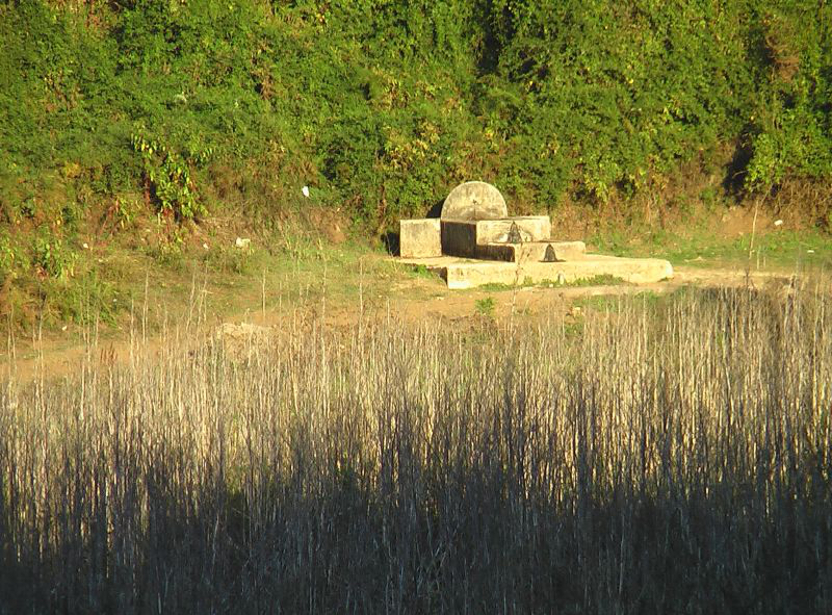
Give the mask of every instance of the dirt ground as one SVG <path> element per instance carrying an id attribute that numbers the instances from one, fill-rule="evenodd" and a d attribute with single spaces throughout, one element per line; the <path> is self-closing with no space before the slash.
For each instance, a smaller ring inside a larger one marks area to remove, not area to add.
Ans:
<path id="1" fill-rule="evenodd" d="M 497 323 L 510 318 L 569 318 L 581 309 L 576 303 L 592 297 L 627 295 L 642 293 L 665 294 L 686 286 L 709 287 L 738 287 L 748 285 L 785 292 L 796 283 L 792 275 L 783 271 L 748 271 L 735 267 L 716 268 L 710 267 L 678 266 L 672 280 L 653 284 L 573 287 L 523 287 L 493 291 L 477 289 L 462 291 L 447 289 L 441 281 L 423 276 L 408 276 L 392 280 L 386 296 L 368 293 L 345 302 L 341 296 L 329 301 L 326 295 L 290 306 L 271 306 L 264 310 L 257 306 L 240 314 L 205 319 L 200 323 L 185 325 L 182 319 L 171 318 L 163 330 L 142 336 L 138 322 L 125 333 L 99 336 L 87 330 L 83 336 L 37 335 L 23 339 L 10 334 L 0 354 L 0 378 L 26 382 L 36 379 L 71 376 L 86 359 L 101 360 L 108 364 L 126 362 L 138 348 L 153 353 L 174 345 L 186 347 L 188 343 L 199 343 L 209 339 L 220 340 L 227 348 L 244 347 L 254 339 L 266 339 L 278 334 L 314 324 L 340 329 L 350 329 L 362 319 L 366 322 L 396 321 L 407 324 L 434 323 L 438 326 L 464 326 L 466 322 L 486 315 Z"/>

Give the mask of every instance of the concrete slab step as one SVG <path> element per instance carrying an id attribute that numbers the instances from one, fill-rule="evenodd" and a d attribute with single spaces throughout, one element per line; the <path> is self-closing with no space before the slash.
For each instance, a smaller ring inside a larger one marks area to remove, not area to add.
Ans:
<path id="1" fill-rule="evenodd" d="M 640 284 L 653 283 L 672 278 L 673 270 L 670 262 L 659 259 L 642 259 L 624 258 L 596 255 L 586 255 L 582 260 L 549 263 L 543 262 L 512 263 L 508 262 L 485 262 L 448 264 L 444 269 L 444 277 L 449 289 L 460 289 L 471 288 L 488 284 L 499 284 L 514 285 L 528 283 L 571 283 L 584 279 L 590 279 L 600 276 L 613 276 L 629 283 Z"/>
<path id="2" fill-rule="evenodd" d="M 561 242 L 545 241 L 535 241 L 535 242 L 515 244 L 493 243 L 477 246 L 476 255 L 479 259 L 502 261 L 518 263 L 533 262 L 561 262 L 585 259 L 586 247 L 584 242 L 578 241 Z"/>

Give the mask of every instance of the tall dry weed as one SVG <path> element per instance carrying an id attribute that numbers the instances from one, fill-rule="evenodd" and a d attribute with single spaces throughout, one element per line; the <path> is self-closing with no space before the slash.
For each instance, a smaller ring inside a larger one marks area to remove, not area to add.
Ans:
<path id="1" fill-rule="evenodd" d="M 85 362 L 77 378 L 21 386 L 9 380 L 0 389 L 0 613 L 38 612 L 189 613 L 369 612 L 828 613 L 832 608 L 832 323 L 829 297 L 809 290 L 786 297 L 749 290 L 685 291 L 664 299 L 626 298 L 574 320 L 449 331 L 387 323 L 338 333 L 316 327 L 229 356 L 216 341 L 194 350 L 173 345 L 154 357 L 137 349 L 129 366 Z"/>

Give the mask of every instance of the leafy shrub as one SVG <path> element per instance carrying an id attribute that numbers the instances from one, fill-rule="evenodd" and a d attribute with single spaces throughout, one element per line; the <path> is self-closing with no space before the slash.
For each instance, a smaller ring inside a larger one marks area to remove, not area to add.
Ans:
<path id="1" fill-rule="evenodd" d="M 164 216 L 173 216 L 178 220 L 192 220 L 205 213 L 205 208 L 198 200 L 192 178 L 188 159 L 172 151 L 162 143 L 155 140 L 150 140 L 139 134 L 134 134 L 131 139 L 134 150 L 140 154 L 142 161 L 146 186 L 156 202 L 160 214 Z M 200 161 L 207 159 L 209 152 L 199 156 Z"/>
<path id="2" fill-rule="evenodd" d="M 0 286 L 2 286 L 7 278 L 11 275 L 15 265 L 16 254 L 7 235 L 3 233 L 0 233 Z"/>
<path id="3" fill-rule="evenodd" d="M 200 216 L 206 204 L 195 196 L 210 179 L 198 161 L 200 151 L 218 162 L 260 168 L 265 159 L 278 192 L 296 195 L 298 186 L 314 184 L 327 205 L 342 207 L 355 219 L 383 227 L 402 215 L 423 214 L 459 180 L 477 178 L 493 181 L 517 200 L 555 209 L 566 196 L 602 201 L 648 189 L 654 177 L 672 173 L 683 160 L 711 156 L 719 144 L 737 144 L 748 152 L 748 163 L 739 168 L 746 189 L 764 189 L 792 177 L 824 178 L 832 175 L 832 125 L 828 101 L 832 95 L 832 7 L 770 0 L 706 3 L 689 0 L 668 5 L 647 0 L 567 0 L 555 3 L 532 0 L 451 0 L 447 2 L 370 0 L 271 2 L 203 0 L 188 3 L 141 0 L 94 4 L 80 12 L 75 3 L 30 1 L 0 5 L 0 35 L 5 43 L 0 65 L 0 164 L 32 179 L 72 164 L 81 167 L 77 180 L 98 196 L 117 197 L 149 183 L 159 211 L 185 221 Z M 20 206 L 25 201 L 4 181 L 0 191 Z M 137 138 L 155 150 L 136 157 Z"/>
<path id="4" fill-rule="evenodd" d="M 485 317 L 492 317 L 495 309 L 495 300 L 491 297 L 486 297 L 475 301 L 475 310 L 478 315 Z"/>
<path id="5" fill-rule="evenodd" d="M 49 233 L 42 231 L 35 239 L 33 247 L 33 255 L 32 262 L 40 275 L 64 281 L 73 275 L 76 256 L 65 244 L 63 240 Z"/>

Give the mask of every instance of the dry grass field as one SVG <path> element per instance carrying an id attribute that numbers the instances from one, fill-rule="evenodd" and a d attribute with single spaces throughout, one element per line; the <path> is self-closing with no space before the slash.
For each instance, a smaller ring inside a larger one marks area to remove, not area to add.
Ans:
<path id="1" fill-rule="evenodd" d="M 832 300 L 817 286 L 781 293 L 742 289 L 681 290 L 664 297 L 630 296 L 602 302 L 569 318 L 493 319 L 484 314 L 453 330 L 374 319 L 336 330 L 309 321 L 241 349 L 210 339 L 200 344 L 170 344 L 151 353 L 135 341 L 127 363 L 112 362 L 93 346 L 74 377 L 0 382 L 0 613 L 802 613 L 832 613 Z"/>

